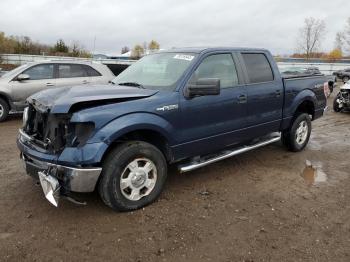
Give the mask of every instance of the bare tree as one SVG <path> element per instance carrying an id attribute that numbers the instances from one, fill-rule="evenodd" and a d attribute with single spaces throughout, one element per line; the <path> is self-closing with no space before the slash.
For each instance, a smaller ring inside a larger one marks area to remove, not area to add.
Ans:
<path id="1" fill-rule="evenodd" d="M 344 36 L 344 40 L 346 47 L 346 51 L 350 52 L 350 16 L 347 20 L 346 26 L 345 27 Z"/>
<path id="2" fill-rule="evenodd" d="M 324 20 L 318 19 L 311 17 L 310 18 L 306 18 L 304 21 L 304 26 L 300 29 L 298 39 L 298 49 L 305 54 L 307 59 L 309 59 L 312 54 L 318 50 L 321 44 L 321 41 L 324 36 L 325 32 L 325 28 L 326 28 Z"/>
<path id="3" fill-rule="evenodd" d="M 124 54 L 130 51 L 129 47 L 125 46 L 123 48 L 122 46 L 121 53 L 122 54 Z"/>
<path id="4" fill-rule="evenodd" d="M 344 46 L 345 36 L 344 38 L 344 33 L 342 32 L 338 32 L 335 36 L 334 44 L 334 48 L 337 49 L 341 50 L 342 51 Z"/>
<path id="5" fill-rule="evenodd" d="M 334 48 L 339 50 L 342 51 L 343 51 L 344 43 L 345 39 L 344 34 L 343 32 L 337 32 L 335 39 L 334 46 Z"/>

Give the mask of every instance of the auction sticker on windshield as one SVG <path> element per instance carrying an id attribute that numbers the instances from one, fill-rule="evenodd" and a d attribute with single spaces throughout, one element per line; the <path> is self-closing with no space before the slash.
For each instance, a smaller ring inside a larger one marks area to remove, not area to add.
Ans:
<path id="1" fill-rule="evenodd" d="M 179 59 L 184 60 L 191 61 L 193 60 L 194 56 L 191 55 L 177 54 L 174 56 L 174 59 Z"/>

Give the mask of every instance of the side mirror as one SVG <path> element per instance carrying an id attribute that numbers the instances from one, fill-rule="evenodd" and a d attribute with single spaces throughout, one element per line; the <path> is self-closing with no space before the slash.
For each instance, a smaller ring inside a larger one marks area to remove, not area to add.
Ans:
<path id="1" fill-rule="evenodd" d="M 21 74 L 17 76 L 17 80 L 20 81 L 29 80 L 30 78 L 30 76 L 26 74 Z"/>
<path id="2" fill-rule="evenodd" d="M 188 84 L 185 93 L 186 98 L 191 98 L 197 96 L 218 95 L 220 94 L 220 79 L 216 78 L 200 78 L 202 79 L 198 79 L 196 83 L 192 84 Z"/>

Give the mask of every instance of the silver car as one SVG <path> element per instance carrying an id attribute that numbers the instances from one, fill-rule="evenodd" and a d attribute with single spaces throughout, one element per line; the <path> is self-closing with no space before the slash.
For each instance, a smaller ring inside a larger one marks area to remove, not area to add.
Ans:
<path id="1" fill-rule="evenodd" d="M 0 79 L 0 122 L 5 120 L 10 112 L 15 112 L 22 111 L 26 105 L 26 99 L 33 94 L 46 89 L 67 86 L 90 84 L 106 84 L 114 78 L 114 75 L 107 66 L 96 62 L 59 61 L 47 61 L 43 62 L 36 62 L 23 65 L 3 75 Z"/>

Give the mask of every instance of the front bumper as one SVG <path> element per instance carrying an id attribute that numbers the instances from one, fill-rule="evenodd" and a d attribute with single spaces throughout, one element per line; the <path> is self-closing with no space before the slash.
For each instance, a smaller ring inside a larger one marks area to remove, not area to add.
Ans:
<path id="1" fill-rule="evenodd" d="M 60 185 L 65 191 L 78 192 L 90 192 L 94 191 L 97 182 L 100 175 L 103 169 L 98 167 L 90 168 L 77 168 L 59 165 L 51 163 L 38 160 L 30 157 L 22 153 L 21 158 L 24 164 L 27 174 L 35 178 L 35 179 L 39 179 L 39 172 L 45 173 L 46 175 L 51 176 L 57 179 Z"/>
<path id="2" fill-rule="evenodd" d="M 68 192 L 90 192 L 94 191 L 97 182 L 103 168 L 74 168 L 41 161 L 31 158 L 22 153 L 21 157 L 27 174 L 40 181 L 40 183 L 46 198 L 50 203 L 57 207 L 59 202 L 60 195 L 67 195 Z"/>

